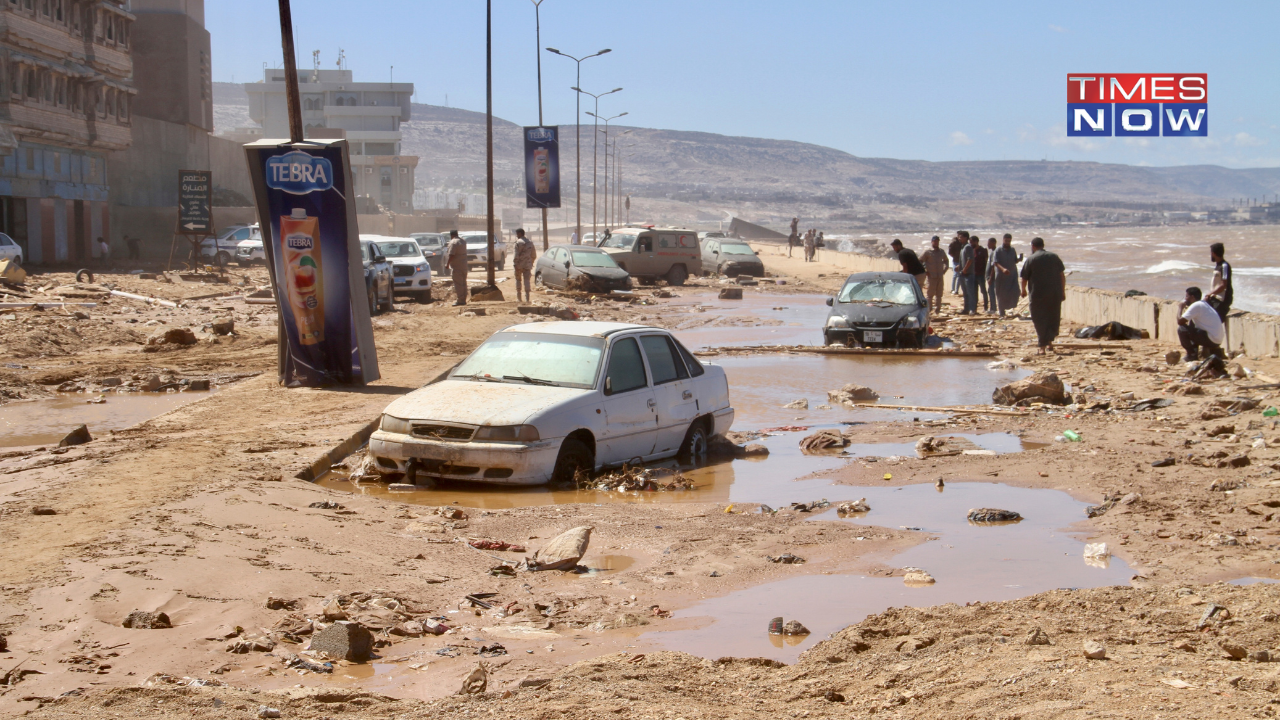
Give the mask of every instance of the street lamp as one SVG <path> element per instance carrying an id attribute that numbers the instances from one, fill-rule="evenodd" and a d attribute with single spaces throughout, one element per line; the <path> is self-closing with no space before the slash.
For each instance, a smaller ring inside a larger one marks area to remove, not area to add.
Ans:
<path id="1" fill-rule="evenodd" d="M 596 175 L 597 152 L 596 131 L 598 131 L 597 122 L 593 122 L 593 210 L 592 215 L 593 237 L 593 241 L 597 240 L 596 236 L 597 232 L 596 193 L 597 182 Z M 583 90 L 578 87 L 572 89 L 581 94 L 586 94 L 592 96 L 595 100 L 595 113 L 588 112 L 598 121 L 599 117 L 598 112 L 598 103 L 600 98 L 613 93 L 620 92 L 623 88 L 619 87 L 605 93 L 595 94 Z"/>
<path id="2" fill-rule="evenodd" d="M 576 181 L 577 187 L 576 201 L 577 209 L 576 236 L 580 244 L 582 237 L 581 201 L 581 166 L 580 143 L 580 95 L 576 95 L 577 100 L 575 120 L 575 134 L 577 177 Z M 611 52 L 611 49 L 604 49 L 596 53 L 579 58 L 560 51 L 554 48 L 548 47 L 546 51 L 574 60 L 577 64 L 577 84 L 580 85 L 580 78 L 581 64 L 584 60 Z"/>
<path id="3" fill-rule="evenodd" d="M 627 115 L 627 112 L 607 118 L 602 118 L 595 116 L 592 112 L 587 113 L 592 116 L 604 121 L 606 127 L 601 131 L 605 135 L 604 146 L 605 144 L 604 157 L 604 174 L 605 178 L 604 191 L 604 198 L 605 200 L 603 218 L 606 225 L 610 225 L 610 215 L 609 210 L 610 206 L 609 183 L 609 150 L 608 125 L 611 120 Z"/>
<path id="4" fill-rule="evenodd" d="M 541 71 L 541 53 L 536 51 L 540 46 L 540 4 L 545 0 L 531 0 L 535 7 L 536 36 L 535 49 L 537 56 L 537 75 L 539 118 L 539 127 L 544 124 L 543 114 Z M 541 208 L 541 217 L 544 241 L 544 253 L 549 247 L 548 210 L 545 206 Z M 560 140 L 557 136 L 557 146 Z"/>

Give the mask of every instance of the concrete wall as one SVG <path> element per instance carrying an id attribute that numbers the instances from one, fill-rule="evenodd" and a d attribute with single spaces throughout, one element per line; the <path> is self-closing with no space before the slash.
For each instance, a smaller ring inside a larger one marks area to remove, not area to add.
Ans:
<path id="1" fill-rule="evenodd" d="M 177 223 L 177 207 L 142 207 L 111 205 L 109 227 L 112 239 L 113 256 L 117 258 L 127 257 L 123 240 L 124 234 L 142 239 L 140 250 L 144 259 L 167 259 Z M 213 209 L 213 220 L 216 228 L 220 228 L 234 224 L 257 222 L 257 210 L 252 207 L 218 207 Z M 175 258 L 185 258 L 190 245 L 185 239 L 179 238 Z"/>
<path id="2" fill-rule="evenodd" d="M 213 130 L 213 112 L 211 66 L 211 35 L 197 19 L 176 7 L 157 10 L 134 8 L 137 18 L 132 28 L 135 85 L 138 91 L 134 104 L 134 114 L 173 123 L 196 126 L 208 131 Z"/>
<path id="3" fill-rule="evenodd" d="M 1064 321 L 1081 325 L 1096 325 L 1114 321 L 1149 332 L 1153 338 L 1167 345 L 1177 345 L 1178 302 L 1143 296 L 1126 298 L 1123 293 L 1088 287 L 1068 285 L 1062 315 Z M 1280 357 L 1280 317 L 1255 313 L 1233 311 L 1228 320 L 1228 349 L 1240 349 L 1250 356 Z M 899 272 L 902 266 L 894 260 L 818 248 L 815 256 L 818 261 L 841 269 L 851 274 L 857 272 Z M 769 244 L 752 244 L 763 255 L 786 255 L 786 247 Z M 802 251 L 797 247 L 796 256 L 802 257 Z"/>

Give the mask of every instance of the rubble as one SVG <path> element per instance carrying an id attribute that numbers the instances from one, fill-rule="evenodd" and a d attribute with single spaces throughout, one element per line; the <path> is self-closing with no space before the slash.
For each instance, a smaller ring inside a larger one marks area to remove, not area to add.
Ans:
<path id="1" fill-rule="evenodd" d="M 1041 372 L 995 389 L 992 398 L 994 403 L 1001 405 L 1030 405 L 1036 403 L 1059 405 L 1068 404 L 1069 400 L 1066 394 L 1064 385 L 1055 372 Z"/>
<path id="2" fill-rule="evenodd" d="M 805 564 L 805 559 L 790 553 L 785 553 L 776 557 L 772 556 L 766 556 L 765 559 L 771 563 L 786 564 Z"/>
<path id="3" fill-rule="evenodd" d="M 1105 646 L 1098 642 L 1090 640 L 1087 640 L 1082 643 L 1083 654 L 1087 659 L 1100 660 L 1105 659 L 1107 652 Z"/>
<path id="4" fill-rule="evenodd" d="M 172 627 L 169 617 L 163 612 L 152 612 L 136 610 L 128 615 L 122 622 L 122 626 L 126 628 L 137 629 L 168 629 Z"/>
<path id="5" fill-rule="evenodd" d="M 1023 519 L 1021 515 L 1014 511 L 992 508 L 980 508 L 968 510 L 967 516 L 968 522 L 976 524 L 1005 523 L 1017 522 Z"/>
<path id="6" fill-rule="evenodd" d="M 862 498 L 854 502 L 844 502 L 837 505 L 837 513 L 841 516 L 852 514 L 869 512 L 871 508 L 867 505 L 866 498 Z"/>
<path id="7" fill-rule="evenodd" d="M 93 439 L 88 430 L 87 425 L 82 424 L 69 433 L 58 442 L 58 447 L 66 447 L 90 443 Z"/>
<path id="8" fill-rule="evenodd" d="M 569 570 L 576 566 L 578 561 L 586 554 L 593 528 L 588 525 L 571 529 L 562 533 L 549 541 L 526 562 L 531 570 Z"/>
<path id="9" fill-rule="evenodd" d="M 575 479 L 575 483 L 579 488 L 594 489 L 605 492 L 652 492 L 689 490 L 693 489 L 693 482 L 678 469 L 674 470 L 646 468 L 638 465 L 634 466 L 625 463 L 622 468 L 593 478 L 581 471 Z M 739 454 L 721 447 L 719 454 L 728 454 L 734 458 Z M 740 456 L 747 456 L 744 449 Z"/>
<path id="10" fill-rule="evenodd" d="M 854 383 L 848 383 L 838 390 L 828 391 L 828 400 L 833 403 L 852 404 L 877 402 L 880 398 L 879 394 L 870 388 Z"/>
<path id="11" fill-rule="evenodd" d="M 371 658 L 373 646 L 373 637 L 369 630 L 359 623 L 345 620 L 339 620 L 313 636 L 309 649 L 316 653 L 334 660 L 346 660 L 354 662 L 365 662 Z"/>
<path id="12" fill-rule="evenodd" d="M 831 429 L 824 429 L 802 439 L 799 444 L 801 449 L 805 454 L 842 449 L 850 444 L 850 440 L 837 430 Z"/>
<path id="13" fill-rule="evenodd" d="M 911 567 L 903 568 L 905 572 L 904 577 L 904 584 L 915 587 L 925 586 L 934 584 L 936 581 L 934 577 L 926 571 L 919 568 Z"/>

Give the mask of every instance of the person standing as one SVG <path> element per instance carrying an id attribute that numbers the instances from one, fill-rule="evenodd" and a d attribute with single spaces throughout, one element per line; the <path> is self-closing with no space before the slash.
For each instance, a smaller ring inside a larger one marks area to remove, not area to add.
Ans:
<path id="1" fill-rule="evenodd" d="M 991 264 L 992 276 L 992 293 L 993 301 L 1001 317 L 1005 316 L 1007 311 L 1015 309 L 1019 298 L 1018 271 L 1017 264 L 1020 259 L 1012 244 L 1012 234 L 1005 233 L 1001 246 L 993 253 Z"/>
<path id="2" fill-rule="evenodd" d="M 966 231 L 958 231 L 949 246 L 947 251 L 952 260 L 953 274 L 951 294 L 960 294 L 960 255 L 968 241 L 969 233 Z"/>
<path id="3" fill-rule="evenodd" d="M 570 240 L 570 245 L 578 245 L 579 243 L 578 233 L 576 232 L 571 233 Z"/>
<path id="4" fill-rule="evenodd" d="M 463 306 L 467 304 L 468 292 L 467 278 L 468 274 L 468 259 L 466 243 L 459 236 L 457 230 L 450 230 L 450 240 L 446 248 L 446 258 L 444 268 L 451 271 L 455 291 L 457 298 L 453 306 Z"/>
<path id="5" fill-rule="evenodd" d="M 820 231 L 817 235 L 817 238 L 815 244 L 815 248 L 825 249 L 825 243 L 824 232 Z"/>
<path id="6" fill-rule="evenodd" d="M 139 248 L 140 238 L 130 237 L 127 233 L 122 237 L 127 247 L 128 259 L 131 260 L 140 260 L 140 246 Z"/>
<path id="7" fill-rule="evenodd" d="M 99 254 L 99 258 L 102 265 L 106 266 L 110 264 L 110 249 L 109 245 L 102 236 L 99 236 L 96 242 Z"/>
<path id="8" fill-rule="evenodd" d="M 814 258 L 816 245 L 816 231 L 811 229 L 805 234 L 804 245 L 805 262 L 812 262 Z"/>
<path id="9" fill-rule="evenodd" d="M 989 258 L 988 250 L 982 246 L 980 237 L 975 235 L 972 240 L 976 255 L 975 264 L 975 287 L 978 292 L 975 296 L 974 305 L 974 314 L 976 314 L 977 295 L 981 295 L 984 314 L 989 310 L 989 296 L 987 288 L 987 270 Z M 994 237 L 990 242 L 994 246 Z"/>
<path id="10" fill-rule="evenodd" d="M 976 314 L 978 292 L 977 287 L 980 276 L 978 266 L 979 239 L 976 234 L 968 238 L 969 242 L 961 249 L 959 274 L 963 298 L 963 309 L 960 315 L 971 315 Z"/>
<path id="11" fill-rule="evenodd" d="M 1032 255 L 1024 263 L 1021 273 L 1021 297 L 1030 297 L 1031 318 L 1036 330 L 1038 345 L 1038 354 L 1043 355 L 1048 351 L 1053 351 L 1053 342 L 1060 330 L 1061 306 L 1065 299 L 1066 278 L 1064 265 L 1057 255 L 1044 249 L 1044 239 L 1037 237 L 1031 241 Z"/>
<path id="12" fill-rule="evenodd" d="M 1223 243 L 1214 243 L 1210 245 L 1211 260 L 1215 265 L 1215 269 L 1211 289 L 1205 300 L 1218 314 L 1220 319 L 1225 323 L 1233 302 L 1233 294 L 1232 271 L 1231 265 L 1224 259 L 1225 247 Z"/>
<path id="13" fill-rule="evenodd" d="M 921 259 L 926 271 L 928 282 L 927 299 L 933 312 L 941 312 L 944 289 L 944 280 L 949 262 L 948 253 L 940 248 L 940 237 L 935 235 L 931 239 L 931 248 L 926 250 Z"/>
<path id="14" fill-rule="evenodd" d="M 1182 305 L 1184 310 L 1178 319 L 1178 335 L 1180 343 L 1186 352 L 1185 362 L 1197 362 L 1201 357 L 1200 349 L 1205 348 L 1204 359 L 1214 356 L 1225 360 L 1226 356 L 1221 346 L 1225 339 L 1225 327 L 1216 309 L 1202 298 L 1202 291 L 1197 287 L 1188 287 Z"/>
<path id="15" fill-rule="evenodd" d="M 537 256 L 536 249 L 533 242 L 527 238 L 523 229 L 516 229 L 517 238 L 514 244 L 513 264 L 516 293 L 516 301 L 520 299 L 522 285 L 524 290 L 524 298 L 526 302 L 530 302 L 532 270 Z"/>
<path id="16" fill-rule="evenodd" d="M 914 250 L 904 247 L 900 239 L 895 239 L 891 242 L 891 246 L 897 254 L 902 268 L 902 272 L 914 276 L 923 293 L 924 290 L 927 272 L 925 267 L 920 260 Z"/>
<path id="17" fill-rule="evenodd" d="M 998 246 L 996 238 L 993 237 L 988 239 L 987 249 L 988 259 L 984 280 L 986 285 L 986 298 L 984 298 L 984 310 L 993 315 L 997 313 L 997 304 L 995 292 L 995 254 Z M 990 300 L 989 307 L 986 301 L 988 297 Z"/>

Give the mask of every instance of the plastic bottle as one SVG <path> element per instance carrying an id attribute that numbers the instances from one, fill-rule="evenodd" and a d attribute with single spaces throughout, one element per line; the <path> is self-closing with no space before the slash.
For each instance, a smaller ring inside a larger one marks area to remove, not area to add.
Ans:
<path id="1" fill-rule="evenodd" d="M 1280 410 L 1278 410 L 1276 406 L 1272 406 L 1267 408 L 1263 411 L 1263 417 L 1275 417 L 1280 414 Z"/>
<path id="2" fill-rule="evenodd" d="M 1072 442 L 1078 442 L 1082 439 L 1079 434 L 1072 430 L 1064 430 L 1062 434 L 1068 440 Z"/>

